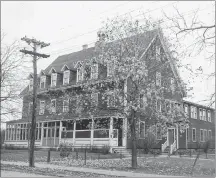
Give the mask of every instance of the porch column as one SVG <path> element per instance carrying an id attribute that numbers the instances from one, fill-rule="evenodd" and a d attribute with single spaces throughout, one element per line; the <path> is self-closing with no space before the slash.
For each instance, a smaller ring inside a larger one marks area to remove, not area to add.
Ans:
<path id="1" fill-rule="evenodd" d="M 48 123 L 50 122 L 47 122 L 46 135 L 46 147 L 47 145 L 48 136 L 49 124 Z"/>
<path id="2" fill-rule="evenodd" d="M 112 147 L 113 133 L 113 117 L 110 117 L 110 122 L 109 133 L 109 137 L 110 147 Z"/>
<path id="3" fill-rule="evenodd" d="M 54 146 L 55 148 L 56 136 L 56 120 L 55 122 L 54 135 Z"/>
<path id="4" fill-rule="evenodd" d="M 74 124 L 73 127 L 74 125 L 73 130 L 73 145 L 75 145 L 75 141 L 76 137 L 75 138 L 76 130 L 76 120 L 74 120 Z"/>
<path id="5" fill-rule="evenodd" d="M 123 130 L 122 128 L 123 132 L 123 146 L 126 147 L 127 145 L 127 118 L 123 118 Z"/>
<path id="6" fill-rule="evenodd" d="M 7 137 L 7 124 L 6 122 L 6 126 L 5 135 L 5 142 L 7 139 L 6 140 Z"/>
<path id="7" fill-rule="evenodd" d="M 61 143 L 62 133 L 62 121 L 60 121 L 59 134 L 59 145 Z"/>
<path id="8" fill-rule="evenodd" d="M 44 122 L 42 122 L 41 127 L 41 143 L 40 143 L 42 147 L 44 133 L 44 127 L 43 129 Z"/>
<path id="9" fill-rule="evenodd" d="M 94 119 L 92 118 L 91 131 L 91 143 L 90 141 L 91 146 L 93 146 L 93 142 L 94 134 Z"/>
<path id="10" fill-rule="evenodd" d="M 12 125 L 10 125 L 10 140 L 12 140 Z"/>
<path id="11" fill-rule="evenodd" d="M 177 150 L 179 147 L 179 130 L 178 125 L 176 125 L 177 135 Z"/>
<path id="12" fill-rule="evenodd" d="M 168 131 L 169 132 L 167 127 L 167 145 L 169 145 L 169 136 L 168 133 L 169 135 Z"/>
<path id="13" fill-rule="evenodd" d="M 187 127 L 186 129 L 186 150 L 188 148 L 188 144 L 187 135 L 188 134 L 187 131 Z"/>

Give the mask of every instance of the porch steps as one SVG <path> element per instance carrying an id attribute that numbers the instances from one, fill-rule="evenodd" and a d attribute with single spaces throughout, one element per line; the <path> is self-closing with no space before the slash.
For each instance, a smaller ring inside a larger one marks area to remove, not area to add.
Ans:
<path id="1" fill-rule="evenodd" d="M 170 146 L 167 146 L 163 152 L 162 154 L 165 153 L 163 154 L 168 154 L 170 151 Z"/>
<path id="2" fill-rule="evenodd" d="M 131 157 L 131 150 L 129 150 L 124 147 L 114 147 L 113 150 L 113 152 L 121 155 L 124 157 Z"/>

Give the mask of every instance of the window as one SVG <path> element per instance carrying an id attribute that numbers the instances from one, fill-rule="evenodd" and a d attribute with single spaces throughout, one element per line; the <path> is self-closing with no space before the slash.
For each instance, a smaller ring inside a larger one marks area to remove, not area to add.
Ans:
<path id="1" fill-rule="evenodd" d="M 193 128 L 192 131 L 192 141 L 195 142 L 196 142 L 196 128 Z"/>
<path id="2" fill-rule="evenodd" d="M 157 111 L 161 112 L 161 108 L 162 110 L 161 105 L 161 100 L 159 99 L 157 99 Z"/>
<path id="3" fill-rule="evenodd" d="M 110 77 L 114 75 L 115 67 L 115 61 L 110 61 L 108 62 L 107 63 L 107 77 Z"/>
<path id="4" fill-rule="evenodd" d="M 70 71 L 69 70 L 65 70 L 67 71 L 64 71 L 63 78 L 63 85 L 65 85 L 69 84 L 70 75 Z"/>
<path id="5" fill-rule="evenodd" d="M 147 98 L 142 94 L 140 96 L 140 108 L 146 107 L 147 102 Z"/>
<path id="6" fill-rule="evenodd" d="M 39 115 L 43 115 L 45 110 L 45 101 L 40 101 L 40 104 Z"/>
<path id="7" fill-rule="evenodd" d="M 63 103 L 63 112 L 68 112 L 69 110 L 69 100 L 64 100 Z"/>
<path id="8" fill-rule="evenodd" d="M 171 112 L 171 105 L 169 101 L 165 101 L 166 108 L 166 112 L 169 113 Z"/>
<path id="9" fill-rule="evenodd" d="M 93 106 L 97 106 L 98 104 L 98 93 L 93 93 L 92 95 L 91 93 L 91 98 L 92 104 Z"/>
<path id="10" fill-rule="evenodd" d="M 156 138 L 157 140 L 161 140 L 162 138 L 162 130 L 160 125 L 158 123 L 156 126 Z"/>
<path id="11" fill-rule="evenodd" d="M 192 106 L 191 107 L 191 118 L 197 119 L 197 114 L 196 107 Z"/>
<path id="12" fill-rule="evenodd" d="M 33 78 L 30 78 L 29 83 L 29 89 L 30 91 L 33 90 Z"/>
<path id="13" fill-rule="evenodd" d="M 82 66 L 79 66 L 77 69 L 77 82 L 84 80 L 83 79 L 83 70 Z"/>
<path id="14" fill-rule="evenodd" d="M 113 91 L 113 94 L 108 96 L 108 100 L 107 105 L 109 107 L 115 107 L 115 95 Z"/>
<path id="15" fill-rule="evenodd" d="M 46 76 L 41 76 L 40 81 L 40 87 L 41 89 L 45 88 L 46 80 Z"/>
<path id="16" fill-rule="evenodd" d="M 91 79 L 97 79 L 98 77 L 98 64 L 93 64 L 91 67 Z"/>
<path id="17" fill-rule="evenodd" d="M 156 86 L 161 86 L 161 73 L 157 72 L 156 73 Z"/>
<path id="18" fill-rule="evenodd" d="M 211 130 L 208 130 L 208 139 L 211 140 L 212 138 L 212 134 Z"/>
<path id="19" fill-rule="evenodd" d="M 200 141 L 203 142 L 204 140 L 204 138 L 203 129 L 200 129 Z"/>
<path id="20" fill-rule="evenodd" d="M 188 105 L 184 105 L 184 110 L 187 115 L 188 115 Z"/>
<path id="21" fill-rule="evenodd" d="M 206 121 L 206 111 L 207 110 L 203 109 L 203 120 Z"/>
<path id="22" fill-rule="evenodd" d="M 51 76 L 51 87 L 52 87 L 56 86 L 57 80 L 57 73 L 52 73 Z"/>
<path id="23" fill-rule="evenodd" d="M 139 124 L 139 137 L 141 138 L 145 138 L 145 122 L 144 121 L 140 121 Z"/>
<path id="24" fill-rule="evenodd" d="M 203 113 L 201 107 L 199 110 L 200 121 L 201 120 L 203 119 L 202 115 Z"/>
<path id="25" fill-rule="evenodd" d="M 170 86 L 172 91 L 176 90 L 175 89 L 175 83 L 173 78 L 170 79 L 170 83 L 171 85 Z"/>
<path id="26" fill-rule="evenodd" d="M 211 113 L 209 109 L 207 113 L 208 121 L 211 122 Z"/>
<path id="27" fill-rule="evenodd" d="M 208 130 L 204 129 L 204 138 L 203 138 L 205 142 L 207 139 L 207 135 L 208 137 L 207 132 L 207 131 Z"/>
<path id="28" fill-rule="evenodd" d="M 51 100 L 51 112 L 54 113 L 56 112 L 56 99 L 52 99 L 54 100 Z"/>
<path id="29" fill-rule="evenodd" d="M 33 102 L 30 102 L 29 105 L 28 113 L 29 115 L 32 111 L 33 107 Z"/>
<path id="30" fill-rule="evenodd" d="M 160 60 L 160 48 L 161 50 L 160 46 L 156 46 L 156 60 Z"/>

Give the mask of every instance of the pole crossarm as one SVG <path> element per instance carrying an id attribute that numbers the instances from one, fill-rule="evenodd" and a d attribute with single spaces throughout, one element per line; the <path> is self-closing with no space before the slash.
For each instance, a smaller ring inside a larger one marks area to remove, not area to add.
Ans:
<path id="1" fill-rule="evenodd" d="M 24 50 L 21 50 L 19 51 L 25 54 L 28 54 L 39 57 L 46 58 L 50 57 L 50 55 L 42 54 L 35 52 L 23 49 Z"/>
<path id="2" fill-rule="evenodd" d="M 45 43 L 37 40 L 33 38 L 32 39 L 28 38 L 26 36 L 20 39 L 23 41 L 25 41 L 29 44 L 32 43 L 37 45 L 40 46 L 42 47 L 40 48 L 46 47 L 50 45 L 50 43 Z"/>

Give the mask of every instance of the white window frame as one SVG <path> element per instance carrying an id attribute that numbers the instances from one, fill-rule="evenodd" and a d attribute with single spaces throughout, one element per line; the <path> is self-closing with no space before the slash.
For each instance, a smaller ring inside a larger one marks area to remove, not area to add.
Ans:
<path id="1" fill-rule="evenodd" d="M 207 117 L 209 122 L 211 122 L 211 111 L 209 109 L 207 112 Z"/>
<path id="2" fill-rule="evenodd" d="M 112 77 L 114 75 L 115 67 L 115 61 L 110 61 L 108 62 L 107 63 L 107 77 Z"/>
<path id="3" fill-rule="evenodd" d="M 194 118 L 194 106 L 190 106 L 190 108 L 191 114 L 190 112 L 191 118 Z"/>
<path id="4" fill-rule="evenodd" d="M 43 100 L 44 101 L 40 101 L 40 104 L 39 115 L 43 115 L 45 111 L 45 101 Z M 43 102 L 43 106 L 42 104 Z"/>
<path id="5" fill-rule="evenodd" d="M 188 116 L 188 105 L 186 103 L 184 106 L 184 111 Z"/>
<path id="6" fill-rule="evenodd" d="M 69 112 L 69 99 L 68 100 L 63 100 L 63 112 Z M 68 104 L 67 107 L 65 106 L 65 102 L 68 102 Z M 66 109 L 67 108 L 67 109 Z"/>
<path id="7" fill-rule="evenodd" d="M 115 103 L 116 99 L 115 92 L 112 92 L 112 96 L 110 95 L 108 95 L 107 100 L 107 106 L 110 107 L 115 107 L 116 103 L 116 101 Z M 113 105 L 110 104 L 110 98 L 113 97 Z"/>
<path id="8" fill-rule="evenodd" d="M 160 72 L 156 72 L 156 86 L 161 86 L 161 73 Z"/>
<path id="9" fill-rule="evenodd" d="M 146 132 L 145 134 L 146 130 L 145 126 L 146 128 L 145 121 L 143 121 L 139 120 L 139 137 L 140 139 L 144 139 L 146 134 Z M 140 134 L 141 128 L 140 127 L 141 125 L 142 122 L 144 125 L 144 136 L 142 138 Z"/>
<path id="10" fill-rule="evenodd" d="M 69 84 L 70 76 L 70 70 L 65 70 L 63 73 L 63 85 L 68 85 Z"/>
<path id="11" fill-rule="evenodd" d="M 55 87 L 57 83 L 57 73 L 52 73 L 51 76 L 51 87 Z"/>
<path id="12" fill-rule="evenodd" d="M 200 120 L 203 120 L 203 113 L 202 108 L 199 108 L 199 116 Z"/>
<path id="13" fill-rule="evenodd" d="M 156 60 L 159 61 L 160 61 L 161 50 L 161 46 L 160 45 L 156 45 Z"/>
<path id="14" fill-rule="evenodd" d="M 29 91 L 32 91 L 33 89 L 33 78 L 30 78 L 29 81 Z"/>
<path id="15" fill-rule="evenodd" d="M 156 99 L 156 103 L 157 111 L 162 112 L 162 110 L 161 99 Z M 159 104 L 159 109 L 158 106 L 158 102 Z"/>
<path id="16" fill-rule="evenodd" d="M 162 136 L 163 135 L 159 135 L 161 136 L 159 139 L 158 137 L 158 133 L 157 135 L 158 131 L 157 133 L 158 124 L 156 124 L 156 140 L 162 140 Z"/>
<path id="17" fill-rule="evenodd" d="M 176 90 L 175 89 L 175 82 L 174 78 L 170 78 L 170 86 L 172 91 Z"/>
<path id="18" fill-rule="evenodd" d="M 91 70 L 91 76 L 90 74 L 91 77 L 89 78 L 94 79 L 98 79 L 98 65 L 99 64 L 95 63 L 93 65 L 92 63 Z M 95 72 L 93 69 L 95 66 Z"/>
<path id="19" fill-rule="evenodd" d="M 56 99 L 52 99 L 51 102 L 51 111 L 52 113 L 56 113 Z M 55 107 L 52 106 L 52 102 L 54 101 L 55 103 Z"/>
<path id="20" fill-rule="evenodd" d="M 42 89 L 46 88 L 46 76 L 41 76 L 40 79 L 40 88 Z M 44 83 L 44 87 L 42 87 L 42 83 Z"/>
<path id="21" fill-rule="evenodd" d="M 206 141 L 208 137 L 207 133 L 208 135 L 207 129 L 203 129 L 204 137 L 204 141 Z"/>
<path id="22" fill-rule="evenodd" d="M 197 119 L 197 107 L 194 106 L 194 119 Z"/>
<path id="23" fill-rule="evenodd" d="M 195 142 L 196 142 L 196 128 L 192 128 L 192 141 Z M 193 132 L 195 129 L 195 139 L 193 136 Z"/>
<path id="24" fill-rule="evenodd" d="M 98 106 L 98 93 L 92 93 L 91 96 L 92 105 L 94 106 Z M 94 99 L 95 96 L 96 99 Z M 93 102 L 96 101 L 95 103 Z"/>
<path id="25" fill-rule="evenodd" d="M 212 138 L 212 131 L 210 130 L 208 130 L 208 139 L 211 140 Z M 211 134 L 210 135 L 210 133 L 211 133 Z"/>
<path id="26" fill-rule="evenodd" d="M 204 142 L 204 133 L 203 129 L 200 129 L 200 142 Z M 203 140 L 202 137 L 201 132 L 202 134 L 203 132 Z"/>
<path id="27" fill-rule="evenodd" d="M 203 120 L 206 121 L 206 111 L 207 110 L 203 109 Z"/>
<path id="28" fill-rule="evenodd" d="M 77 82 L 79 82 L 83 80 L 83 66 L 79 66 L 77 69 Z"/>

